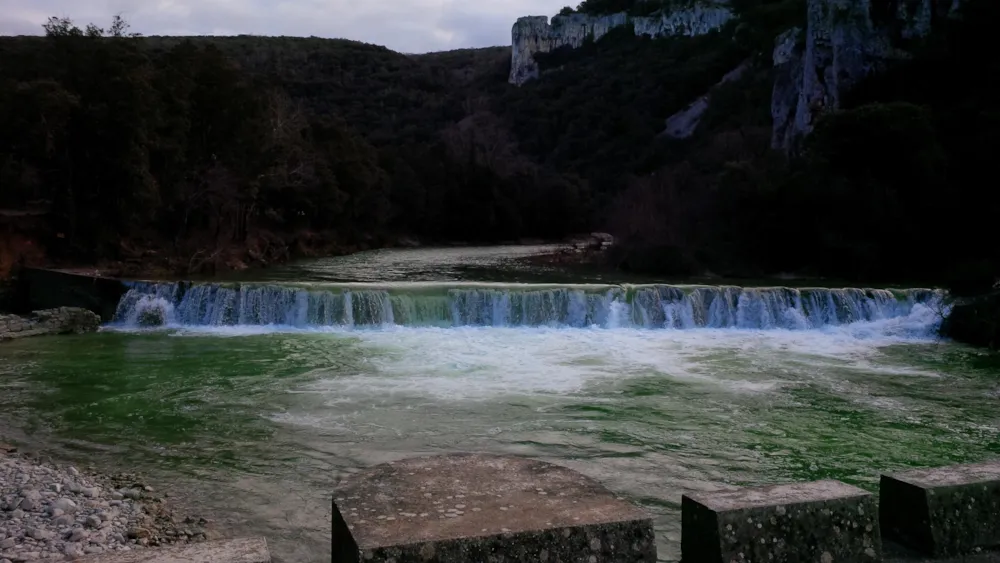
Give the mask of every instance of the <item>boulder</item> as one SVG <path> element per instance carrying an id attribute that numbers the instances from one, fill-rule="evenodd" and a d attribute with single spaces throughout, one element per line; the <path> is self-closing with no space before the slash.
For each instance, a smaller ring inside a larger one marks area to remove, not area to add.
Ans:
<path id="1" fill-rule="evenodd" d="M 99 316 L 89 310 L 70 307 L 36 311 L 29 317 L 22 317 L 14 315 L 0 315 L 0 341 L 33 336 L 37 336 L 94 332 L 100 328 L 101 320 Z"/>

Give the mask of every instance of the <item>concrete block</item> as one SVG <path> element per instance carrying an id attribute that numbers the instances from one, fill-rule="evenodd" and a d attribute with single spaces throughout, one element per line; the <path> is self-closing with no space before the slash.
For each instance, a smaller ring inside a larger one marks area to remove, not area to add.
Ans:
<path id="1" fill-rule="evenodd" d="M 873 495 L 865 491 L 838 481 L 820 481 L 683 496 L 682 502 L 682 560 L 686 563 L 770 562 L 871 563 L 882 560 L 882 544 L 878 526 L 877 505 Z"/>
<path id="2" fill-rule="evenodd" d="M 880 488 L 880 514 L 883 532 L 887 539 L 891 539 L 927 555 L 937 557 L 973 553 L 978 548 L 992 548 L 1000 546 L 1000 461 L 913 471 L 882 476 Z"/>
<path id="3" fill-rule="evenodd" d="M 271 563 L 271 558 L 264 538 L 242 538 L 154 548 L 141 549 L 125 552 L 108 553 L 80 559 L 80 563 Z"/>
<path id="4" fill-rule="evenodd" d="M 656 559 L 652 520 L 645 512 L 618 498 L 596 482 L 566 468 L 526 458 L 470 454 L 461 454 L 405 460 L 377 466 L 347 478 L 334 495 L 332 559 L 339 563 L 372 562 L 466 563 L 471 562 L 511 563 L 528 561 L 610 563 L 654 563 Z"/>

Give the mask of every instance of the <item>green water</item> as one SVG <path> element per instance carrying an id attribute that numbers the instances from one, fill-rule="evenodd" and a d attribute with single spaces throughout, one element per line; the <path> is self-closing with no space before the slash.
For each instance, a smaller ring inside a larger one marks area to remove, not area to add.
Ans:
<path id="1" fill-rule="evenodd" d="M 0 435 L 108 472 L 125 469 L 144 473 L 184 511 L 212 518 L 226 535 L 265 535 L 279 563 L 330 561 L 330 501 L 337 482 L 347 474 L 378 463 L 417 455 L 469 451 L 526 455 L 568 466 L 596 479 L 654 514 L 660 560 L 679 560 L 681 495 L 736 486 L 831 478 L 874 489 L 880 472 L 982 460 L 996 456 L 1000 447 L 1000 363 L 993 357 L 935 338 L 936 311 L 915 306 L 898 317 L 808 330 L 678 329 L 527 327 L 481 327 L 185 326 L 149 331 L 109 329 L 97 334 L 20 341 L 0 344 Z M 420 293 L 416 282 L 479 282 L 564 283 L 573 276 L 517 262 L 536 248 L 387 251 L 300 264 L 256 274 L 256 281 L 390 283 L 396 291 Z"/>
<path id="2" fill-rule="evenodd" d="M 150 474 L 165 488 L 238 533 L 265 533 L 281 561 L 328 561 L 329 496 L 335 484 L 344 474 L 381 461 L 436 452 L 481 451 L 529 455 L 567 465 L 599 480 L 655 513 L 661 560 L 678 559 L 680 494 L 723 487 L 832 477 L 871 488 L 880 471 L 981 460 L 997 454 L 999 369 L 986 356 L 946 343 L 859 343 L 841 335 L 718 331 L 616 331 L 553 329 L 401 329 L 350 333 L 175 331 L 139 334 L 114 332 L 4 344 L 0 369 L 0 409 L 5 426 L 35 444 L 108 470 L 125 466 Z"/>

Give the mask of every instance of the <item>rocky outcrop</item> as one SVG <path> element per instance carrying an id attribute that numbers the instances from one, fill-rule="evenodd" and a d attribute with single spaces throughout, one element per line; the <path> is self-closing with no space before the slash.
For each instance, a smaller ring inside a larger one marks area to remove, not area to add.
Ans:
<path id="1" fill-rule="evenodd" d="M 37 311 L 27 318 L 15 315 L 0 315 L 0 341 L 36 336 L 93 332 L 99 329 L 101 322 L 100 317 L 89 310 L 77 308 L 66 307 L 62 308 Z"/>
<path id="2" fill-rule="evenodd" d="M 729 72 L 705 94 L 690 104 L 684 109 L 670 116 L 666 121 L 666 127 L 662 135 L 669 138 L 678 139 L 686 139 L 692 136 L 696 130 L 704 114 L 710 106 L 712 95 L 723 85 L 741 79 L 752 66 L 751 61 L 745 61 L 736 68 Z"/>
<path id="3" fill-rule="evenodd" d="M 940 3 L 933 0 L 919 0 L 915 2 L 899 2 L 891 25 L 876 25 L 872 16 L 873 3 L 882 0 L 808 0 L 807 25 L 806 30 L 792 29 L 778 37 L 773 54 L 776 76 L 772 99 L 773 147 L 789 153 L 796 152 L 802 139 L 812 131 L 816 120 L 824 114 L 840 107 L 842 97 L 861 80 L 880 69 L 890 60 L 908 57 L 907 53 L 893 45 L 893 30 L 898 28 L 900 37 L 907 39 L 923 36 L 930 32 L 936 8 Z M 961 0 L 952 0 L 946 7 L 946 15 L 956 15 Z"/>
<path id="4" fill-rule="evenodd" d="M 539 68 L 534 56 L 538 53 L 547 53 L 563 47 L 578 48 L 588 39 L 599 40 L 613 29 L 627 25 L 632 25 L 637 36 L 645 35 L 652 37 L 683 35 L 694 36 L 704 34 L 721 28 L 734 17 L 725 0 L 708 1 L 702 0 L 689 6 L 644 17 L 633 17 L 624 12 L 602 16 L 591 16 L 584 14 L 556 15 L 550 22 L 546 16 L 531 16 L 518 19 L 512 30 L 512 64 L 509 82 L 518 86 L 539 76 Z"/>

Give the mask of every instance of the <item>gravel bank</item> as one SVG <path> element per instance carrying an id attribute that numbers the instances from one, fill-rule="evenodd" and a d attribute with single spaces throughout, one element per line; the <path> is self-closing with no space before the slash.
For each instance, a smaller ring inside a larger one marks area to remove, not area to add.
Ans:
<path id="1" fill-rule="evenodd" d="M 16 563 L 39 560 L 71 560 L 85 555 L 116 551 L 126 551 L 161 545 L 216 539 L 209 521 L 192 517 L 182 518 L 173 514 L 163 498 L 156 495 L 154 488 L 131 474 L 105 475 L 85 474 L 71 466 L 64 466 L 11 453 L 11 448 L 0 445 L 0 563 Z"/>

